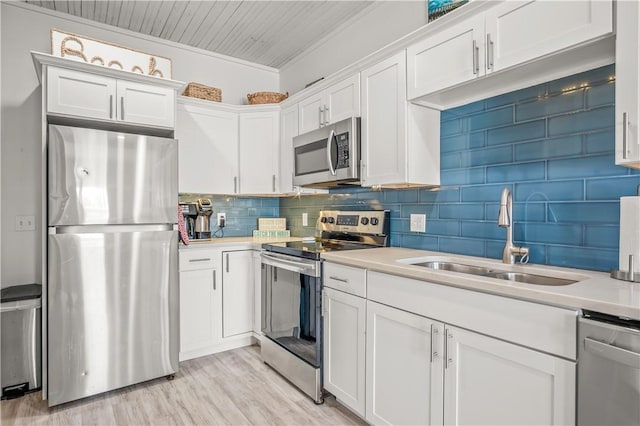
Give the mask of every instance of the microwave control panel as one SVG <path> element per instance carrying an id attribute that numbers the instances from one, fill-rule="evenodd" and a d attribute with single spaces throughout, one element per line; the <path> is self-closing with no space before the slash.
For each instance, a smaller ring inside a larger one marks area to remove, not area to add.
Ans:
<path id="1" fill-rule="evenodd" d="M 349 133 L 345 132 L 335 136 L 337 142 L 337 146 L 338 158 L 336 169 L 345 168 L 349 168 L 349 153 L 350 149 L 349 144 Z"/>

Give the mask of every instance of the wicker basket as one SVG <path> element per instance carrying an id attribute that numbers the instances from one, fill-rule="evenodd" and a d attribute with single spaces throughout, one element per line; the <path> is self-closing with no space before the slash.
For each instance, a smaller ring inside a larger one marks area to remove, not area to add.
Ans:
<path id="1" fill-rule="evenodd" d="M 250 105 L 259 104 L 278 103 L 284 100 L 288 97 L 288 92 L 285 94 L 274 92 L 255 92 L 257 93 L 248 94 L 247 97 Z"/>
<path id="2" fill-rule="evenodd" d="M 219 102 L 221 102 L 221 89 L 200 84 L 191 82 L 187 86 L 184 92 L 184 96 L 192 97 L 202 99 Z"/>

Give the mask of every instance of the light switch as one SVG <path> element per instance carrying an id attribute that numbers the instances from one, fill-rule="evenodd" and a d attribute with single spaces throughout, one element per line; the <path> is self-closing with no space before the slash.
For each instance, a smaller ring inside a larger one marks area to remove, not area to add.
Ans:
<path id="1" fill-rule="evenodd" d="M 410 231 L 413 232 L 425 232 L 426 230 L 426 215 L 424 214 L 411 214 L 410 217 Z"/>
<path id="2" fill-rule="evenodd" d="M 306 213 L 302 213 L 302 226 L 308 226 L 308 213 L 304 212 Z"/>

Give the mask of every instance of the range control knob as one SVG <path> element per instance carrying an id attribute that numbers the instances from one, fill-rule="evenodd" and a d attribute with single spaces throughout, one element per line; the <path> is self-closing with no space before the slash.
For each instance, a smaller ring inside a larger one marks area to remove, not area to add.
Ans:
<path id="1" fill-rule="evenodd" d="M 363 225 L 367 225 L 369 223 L 369 219 L 366 217 L 362 217 L 361 220 L 361 224 Z"/>
<path id="2" fill-rule="evenodd" d="M 375 217 L 373 217 L 369 220 L 371 221 L 371 225 L 375 226 L 378 225 L 379 221 L 379 219 Z"/>
<path id="3" fill-rule="evenodd" d="M 328 219 L 328 223 L 331 224 L 333 224 L 335 220 L 333 217 L 329 217 Z"/>
<path id="4" fill-rule="evenodd" d="M 327 222 L 327 218 L 325 217 L 321 217 L 320 221 L 322 222 L 320 223 L 325 223 Z"/>

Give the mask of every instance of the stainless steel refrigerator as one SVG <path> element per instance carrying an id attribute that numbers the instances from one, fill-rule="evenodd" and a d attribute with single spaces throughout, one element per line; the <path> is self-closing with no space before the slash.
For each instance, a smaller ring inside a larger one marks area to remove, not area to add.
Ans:
<path id="1" fill-rule="evenodd" d="M 51 406 L 151 379 L 174 374 L 178 369 L 179 334 L 178 245 L 176 229 L 178 197 L 177 178 L 177 141 L 165 138 L 64 126 L 50 125 L 48 149 L 48 290 L 47 294 L 48 312 L 48 375 L 47 398 Z"/>

